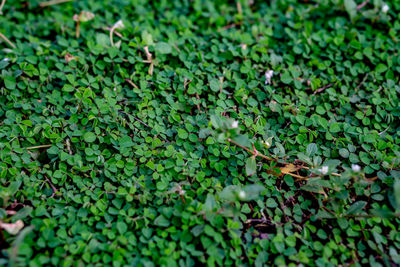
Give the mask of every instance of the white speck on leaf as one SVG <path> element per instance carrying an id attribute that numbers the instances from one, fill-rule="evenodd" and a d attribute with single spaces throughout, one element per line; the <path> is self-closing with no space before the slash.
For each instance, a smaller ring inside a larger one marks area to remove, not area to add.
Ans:
<path id="1" fill-rule="evenodd" d="M 352 168 L 353 172 L 360 172 L 361 168 L 358 164 L 352 164 Z"/>
<path id="2" fill-rule="evenodd" d="M 387 13 L 388 12 L 390 8 L 389 7 L 385 2 L 382 7 L 382 11 L 383 13 Z"/>
<path id="3" fill-rule="evenodd" d="M 238 121 L 233 121 L 231 125 L 232 128 L 238 128 Z"/>
<path id="4" fill-rule="evenodd" d="M 125 26 L 122 20 L 120 20 L 116 22 L 113 27 L 115 29 L 121 29 L 125 28 Z"/>
<path id="5" fill-rule="evenodd" d="M 272 70 L 268 70 L 267 72 L 266 70 L 265 77 L 266 79 L 265 84 L 271 84 L 271 79 L 273 75 L 274 71 Z"/>
<path id="6" fill-rule="evenodd" d="M 329 169 L 329 167 L 327 166 L 321 166 L 323 167 L 317 170 L 322 174 L 325 175 L 328 173 Z"/>
<path id="7" fill-rule="evenodd" d="M 263 145 L 267 148 L 270 148 L 271 146 L 271 142 L 268 140 L 264 140 L 266 141 L 262 141 Z"/>
<path id="8" fill-rule="evenodd" d="M 242 199 L 246 198 L 246 194 L 242 189 L 239 193 L 239 198 Z"/>

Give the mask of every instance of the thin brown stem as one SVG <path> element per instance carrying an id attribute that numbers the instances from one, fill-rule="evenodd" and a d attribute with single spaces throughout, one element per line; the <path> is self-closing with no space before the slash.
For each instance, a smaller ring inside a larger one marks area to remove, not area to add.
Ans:
<path id="1" fill-rule="evenodd" d="M 2 10 L 5 4 L 6 0 L 2 0 L 1 4 L 0 5 L 0 14 L 2 14 Z"/>
<path id="2" fill-rule="evenodd" d="M 110 30 L 109 35 L 110 41 L 112 48 L 114 46 L 113 37 L 113 32 L 114 34 L 115 27 L 113 26 Z"/>
<path id="3" fill-rule="evenodd" d="M 152 56 L 153 55 L 149 52 L 148 47 L 149 46 L 146 46 L 143 48 L 144 50 L 147 58 L 147 62 L 145 63 L 150 63 L 150 68 L 149 66 L 148 74 L 152 76 L 153 74 L 154 66 L 154 62 Z"/>
<path id="4" fill-rule="evenodd" d="M 367 73 L 364 77 L 362 81 L 360 83 L 355 89 L 356 92 L 366 81 L 369 75 L 369 73 Z"/>
<path id="5" fill-rule="evenodd" d="M 276 162 L 276 160 L 274 159 L 259 153 L 258 151 L 253 151 L 248 148 L 241 145 L 229 138 L 228 137 L 227 141 L 245 150 L 255 156 L 258 156 L 269 161 L 273 161 Z"/>
<path id="6" fill-rule="evenodd" d="M 151 129 L 153 129 L 153 128 L 138 118 L 134 116 L 133 115 L 121 110 L 119 112 L 129 117 L 130 116 L 135 120 L 147 127 Z M 159 136 L 160 138 L 166 142 L 170 142 L 169 141 L 161 136 Z"/>
<path id="7" fill-rule="evenodd" d="M 72 155 L 73 154 L 71 148 L 70 142 L 69 139 L 66 139 L 66 143 L 67 149 L 70 155 Z"/>
<path id="8" fill-rule="evenodd" d="M 51 1 L 43 2 L 38 5 L 43 8 L 44 7 L 50 6 L 62 3 L 74 1 L 72 0 L 53 0 Z"/>
<path id="9" fill-rule="evenodd" d="M 53 195 L 52 193 L 51 197 L 54 197 L 55 194 L 58 193 L 57 187 L 56 189 L 55 187 L 50 180 L 51 179 L 49 179 L 45 176 L 44 176 L 48 184 L 49 184 L 53 191 Z"/>
<path id="10" fill-rule="evenodd" d="M 113 33 L 119 37 L 121 38 L 124 36 L 118 32 L 117 32 L 115 29 Z M 113 29 L 110 27 L 103 27 L 104 30 L 110 31 Z"/>
<path id="11" fill-rule="evenodd" d="M 333 84 L 329 84 L 316 90 L 313 94 L 313 95 L 317 95 L 316 94 L 321 92 L 324 91 L 324 90 L 329 88 L 333 86 Z"/>
<path id="12" fill-rule="evenodd" d="M 44 148 L 51 147 L 53 145 L 49 144 L 47 145 L 41 145 L 37 146 L 27 147 L 24 149 L 31 150 L 35 149 Z"/>
<path id="13" fill-rule="evenodd" d="M 6 42 L 13 48 L 15 49 L 16 47 L 6 36 L 1 33 L 0 34 L 0 38 L 4 40 Z"/>
<path id="14" fill-rule="evenodd" d="M 266 160 L 271 161 L 278 162 L 276 159 L 266 156 L 258 152 L 256 149 L 252 150 L 246 147 L 241 145 L 229 138 L 228 137 L 227 141 L 245 150 L 254 156 L 258 156 Z M 284 174 L 292 175 L 291 176 L 296 178 L 299 180 L 308 180 L 308 177 L 304 177 L 296 174 L 290 173 L 292 172 L 288 172 Z M 305 169 L 309 170 L 311 168 L 304 166 L 299 166 L 299 169 Z M 283 162 L 279 162 L 279 163 L 285 165 L 289 165 L 293 163 L 291 163 Z M 331 175 L 341 177 L 341 175 L 337 173 L 331 173 Z"/>
<path id="15" fill-rule="evenodd" d="M 125 81 L 127 82 L 135 88 L 138 89 L 140 88 L 131 80 L 126 78 Z"/>
<path id="16" fill-rule="evenodd" d="M 241 2 L 240 4 L 240 1 L 238 1 L 236 2 L 238 14 L 241 15 L 243 14 Z"/>
<path id="17" fill-rule="evenodd" d="M 357 6 L 357 7 L 358 12 L 360 10 L 371 1 L 369 0 L 367 0 L 363 2 Z"/>

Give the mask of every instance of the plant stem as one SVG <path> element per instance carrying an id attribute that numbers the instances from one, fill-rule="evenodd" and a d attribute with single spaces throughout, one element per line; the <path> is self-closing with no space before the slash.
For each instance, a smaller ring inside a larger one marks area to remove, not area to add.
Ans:
<path id="1" fill-rule="evenodd" d="M 24 149 L 31 150 L 41 148 L 45 148 L 53 146 L 50 144 L 48 145 L 41 145 L 37 146 L 27 147 Z"/>
<path id="2" fill-rule="evenodd" d="M 15 49 L 16 47 L 8 38 L 1 33 L 0 34 L 0 38 L 4 40 L 6 42 L 13 48 Z"/>
<path id="3" fill-rule="evenodd" d="M 109 35 L 110 41 L 112 48 L 114 46 L 113 37 L 113 32 L 114 34 L 115 27 L 113 26 L 110 30 Z"/>
<path id="4" fill-rule="evenodd" d="M 131 80 L 126 78 L 125 81 L 127 82 L 135 88 L 138 89 L 140 88 Z"/>
<path id="5" fill-rule="evenodd" d="M 258 156 L 269 161 L 273 161 L 276 162 L 276 160 L 274 159 L 259 153 L 251 150 L 239 144 L 232 140 L 233 139 L 228 138 L 227 141 L 245 150 L 255 156 Z"/>
<path id="6" fill-rule="evenodd" d="M 228 137 L 227 141 L 245 150 L 254 156 L 258 156 L 264 159 L 269 161 L 273 161 L 284 165 L 288 165 L 292 163 L 280 162 L 279 162 L 275 159 L 264 155 L 259 153 L 257 150 L 252 151 L 252 150 L 248 148 L 241 145 L 229 138 Z M 301 180 L 308 180 L 308 177 L 305 177 L 288 172 L 289 173 L 285 173 Z M 341 177 L 341 175 L 337 173 L 331 173 L 331 175 L 339 177 Z M 300 166 L 302 167 L 298 169 L 309 169 L 311 168 L 304 166 Z"/>
<path id="7" fill-rule="evenodd" d="M 74 0 L 53 0 L 51 1 L 43 2 L 39 4 L 40 6 L 41 7 L 45 7 L 58 4 L 72 1 Z"/>
<path id="8" fill-rule="evenodd" d="M 119 113 L 121 113 L 129 117 L 130 116 L 135 120 L 147 127 L 151 129 L 153 129 L 153 128 L 138 118 L 134 116 L 133 115 L 121 110 L 119 110 Z M 159 137 L 164 141 L 166 142 L 170 142 L 168 140 L 164 138 L 160 135 Z"/>
<path id="9" fill-rule="evenodd" d="M 357 6 L 357 10 L 359 11 L 361 9 L 371 1 L 369 0 L 367 0 L 363 2 Z"/>
<path id="10" fill-rule="evenodd" d="M 44 176 L 46 180 L 52 189 L 53 191 L 53 195 L 52 193 L 51 197 L 54 197 L 55 194 L 59 192 L 58 191 L 49 179 L 45 176 Z"/>
<path id="11" fill-rule="evenodd" d="M 80 34 L 80 23 L 79 19 L 76 23 L 76 38 L 79 38 Z"/>
<path id="12" fill-rule="evenodd" d="M 1 4 L 0 5 L 0 14 L 2 14 L 2 8 L 4 7 L 6 0 L 2 0 Z"/>
<path id="13" fill-rule="evenodd" d="M 329 84 L 316 90 L 313 94 L 313 95 L 317 95 L 316 94 L 321 92 L 328 88 L 332 87 L 333 85 L 334 84 Z"/>

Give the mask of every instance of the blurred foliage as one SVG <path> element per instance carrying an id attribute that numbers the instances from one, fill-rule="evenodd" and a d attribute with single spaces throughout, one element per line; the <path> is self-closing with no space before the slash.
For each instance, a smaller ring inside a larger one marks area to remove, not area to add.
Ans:
<path id="1" fill-rule="evenodd" d="M 291 0 L 256 1 L 188 1 L 90 0 L 41 5 L 39 1 L 15 1 L 7 0 L 0 15 L 0 31 L 16 48 L 0 38 L 0 214 L 0 265 L 23 266 L 172 266 L 216 265 L 255 266 L 276 265 L 283 266 L 400 265 L 400 171 L 400 122 L 399 82 L 400 72 L 400 2 L 341 0 L 299 1 Z"/>

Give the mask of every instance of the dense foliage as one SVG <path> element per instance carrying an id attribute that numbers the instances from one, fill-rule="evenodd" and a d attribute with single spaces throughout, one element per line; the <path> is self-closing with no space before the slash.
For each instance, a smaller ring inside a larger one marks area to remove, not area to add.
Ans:
<path id="1" fill-rule="evenodd" d="M 326 266 L 370 264 L 374 266 L 400 264 L 400 173 L 399 169 L 400 149 L 400 85 L 400 1 L 321 0 L 226 1 L 177 1 L 101 0 L 51 2 L 7 0 L 4 5 L 0 19 L 0 230 L 0 265 L 25 266 L 132 266 L 253 265 Z"/>

